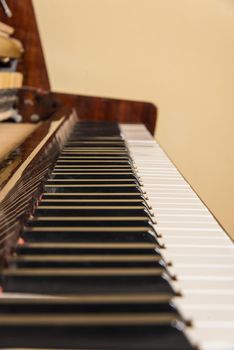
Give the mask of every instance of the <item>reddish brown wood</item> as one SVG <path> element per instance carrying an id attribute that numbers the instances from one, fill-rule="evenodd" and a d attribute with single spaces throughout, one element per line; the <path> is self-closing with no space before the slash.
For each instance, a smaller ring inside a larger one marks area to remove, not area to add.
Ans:
<path id="1" fill-rule="evenodd" d="M 153 104 L 145 102 L 112 99 L 106 98 L 85 96 L 51 92 L 45 93 L 36 89 L 31 91 L 23 90 L 19 92 L 20 99 L 19 112 L 24 117 L 24 121 L 31 122 L 31 116 L 37 114 L 40 118 L 40 120 L 45 120 L 49 118 L 57 111 L 64 106 L 70 109 L 75 108 L 77 112 L 79 119 L 84 120 L 110 120 L 125 123 L 143 123 L 152 134 L 154 134 L 157 117 L 157 109 Z"/>
<path id="2" fill-rule="evenodd" d="M 70 108 L 74 107 L 77 111 L 79 119 L 109 120 L 127 123 L 143 123 L 153 135 L 155 130 L 156 124 L 157 114 L 157 110 L 156 106 L 151 103 L 136 101 L 123 100 L 95 97 L 86 96 L 80 95 L 75 95 L 60 93 L 51 93 L 55 100 L 57 100 L 60 104 Z"/>
<path id="3" fill-rule="evenodd" d="M 31 0 L 8 0 L 7 2 L 9 6 L 13 13 L 13 18 L 7 18 L 3 11 L 2 6 L 0 6 L 0 20 L 14 27 L 15 31 L 14 36 L 18 39 L 22 41 L 25 51 L 22 58 L 20 62 L 17 70 L 22 72 L 24 75 L 24 85 L 30 86 L 34 86 L 45 89 L 50 90 L 50 85 L 46 65 L 41 44 L 40 37 L 35 16 L 35 14 Z"/>

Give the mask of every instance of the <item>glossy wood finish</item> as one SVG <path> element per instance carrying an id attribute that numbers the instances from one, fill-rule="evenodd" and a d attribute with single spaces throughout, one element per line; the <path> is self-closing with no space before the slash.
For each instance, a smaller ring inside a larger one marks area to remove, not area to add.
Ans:
<path id="1" fill-rule="evenodd" d="M 25 51 L 22 58 L 19 63 L 18 70 L 24 74 L 24 85 L 30 86 L 34 86 L 45 89 L 50 90 L 50 85 L 44 55 L 42 49 L 39 33 L 35 16 L 35 14 L 31 0 L 8 0 L 7 2 L 13 14 L 12 18 L 7 18 L 3 10 L 1 5 L 0 8 L 0 17 L 2 21 L 14 27 L 15 31 L 14 36 L 22 42 L 24 47 Z"/>
<path id="2" fill-rule="evenodd" d="M 20 146 L 3 161 L 0 168 L 0 232 L 0 264 L 2 264 L 2 258 L 5 257 L 17 241 L 18 235 L 24 220 L 30 213 L 30 209 L 39 196 L 43 179 L 47 177 L 51 167 L 59 153 L 61 148 L 74 124 L 77 119 L 74 114 L 69 116 L 68 110 L 62 110 L 48 121 L 41 124 L 24 143 Z"/>
<path id="3" fill-rule="evenodd" d="M 38 89 L 33 90 L 19 90 L 20 101 L 19 108 L 19 112 L 23 117 L 25 122 L 31 122 L 31 116 L 37 114 L 40 120 L 46 120 L 55 112 L 61 108 L 65 107 L 71 110 L 74 108 L 76 111 L 80 120 L 96 120 L 94 121 L 109 120 L 121 123 L 143 123 L 151 133 L 154 134 L 157 118 L 157 109 L 153 104 L 144 102 L 113 99 L 98 97 L 91 97 L 89 96 L 42 91 Z"/>
<path id="4" fill-rule="evenodd" d="M 76 109 L 79 119 L 84 120 L 88 120 L 90 119 L 98 121 L 99 120 L 107 120 L 116 121 L 122 123 L 143 123 L 153 135 L 155 130 L 156 125 L 157 113 L 157 108 L 151 103 L 136 101 L 122 100 L 106 98 L 86 96 L 82 95 L 74 95 L 70 94 L 58 93 L 53 92 L 52 95 L 57 102 L 60 104 L 70 108 L 74 107 Z"/>

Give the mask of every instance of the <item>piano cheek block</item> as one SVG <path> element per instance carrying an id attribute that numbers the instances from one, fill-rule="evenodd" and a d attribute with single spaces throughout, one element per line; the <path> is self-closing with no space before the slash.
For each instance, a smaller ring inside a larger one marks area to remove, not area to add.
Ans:
<path id="1" fill-rule="evenodd" d="M 23 321 L 21 325 L 1 325 L 1 329 L 0 348 L 24 348 L 69 349 L 100 349 L 123 350 L 129 349 L 136 350 L 191 350 L 191 346 L 189 345 L 187 340 L 181 331 L 171 324 L 161 325 L 148 325 L 142 324 L 138 326 L 134 326 L 128 325 L 124 326 L 112 325 L 108 326 L 106 325 L 102 326 L 98 325 L 93 326 L 77 325 L 73 326 L 65 324 L 61 325 L 46 325 L 48 326 L 24 324 Z"/>

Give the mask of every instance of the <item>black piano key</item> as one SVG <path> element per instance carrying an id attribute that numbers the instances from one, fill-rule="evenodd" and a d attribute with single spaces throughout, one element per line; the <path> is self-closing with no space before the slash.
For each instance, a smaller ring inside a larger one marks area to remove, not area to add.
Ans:
<path id="1" fill-rule="evenodd" d="M 112 184 L 108 185 L 98 184 L 100 185 L 95 185 L 89 184 L 91 185 L 84 184 L 74 185 L 64 184 L 66 185 L 52 184 L 45 184 L 44 187 L 45 192 L 60 193 L 89 193 L 93 194 L 100 193 L 114 193 L 112 194 L 119 193 L 123 193 L 127 194 L 129 193 L 140 194 L 141 192 L 139 188 L 137 188 L 135 184 L 129 184 L 123 185 L 119 184 L 115 185 Z"/>
<path id="2" fill-rule="evenodd" d="M 104 140 L 91 138 L 85 140 L 80 137 L 76 139 L 74 138 L 69 138 L 69 140 L 65 143 L 63 148 L 62 151 L 72 149 L 83 151 L 84 150 L 94 150 L 94 151 L 99 149 L 108 151 L 111 150 L 115 151 L 122 150 L 129 152 L 128 148 L 124 141 L 119 139 L 120 140 L 108 139 L 102 139 Z"/>
<path id="3" fill-rule="evenodd" d="M 92 228 L 85 230 L 82 227 L 80 230 L 77 228 L 67 228 L 59 227 L 52 230 L 49 225 L 48 227 L 34 227 L 30 229 L 24 230 L 22 234 L 22 238 L 27 242 L 56 242 L 79 243 L 89 242 L 98 243 L 96 242 L 105 243 L 152 243 L 157 244 L 156 236 L 146 230 L 138 231 L 128 231 L 125 229 L 121 230 L 119 229 L 114 231 L 112 227 L 108 230 L 101 230 L 99 231 Z"/>
<path id="4" fill-rule="evenodd" d="M 106 139 L 107 137 L 112 139 L 112 141 L 115 137 L 119 137 L 119 132 L 118 132 L 115 130 L 106 130 L 96 129 L 90 130 L 87 128 L 88 129 L 83 129 L 75 132 L 71 134 L 70 138 L 69 136 L 69 141 L 75 141 L 79 140 L 83 137 L 92 139 L 103 138 L 101 139 L 105 138 Z"/>
<path id="5" fill-rule="evenodd" d="M 76 193 L 60 192 L 62 193 L 46 192 L 48 193 L 44 193 L 41 195 L 41 199 L 46 199 L 44 200 L 51 199 L 55 199 L 59 200 L 62 199 L 66 199 L 87 200 L 85 199 L 91 200 L 89 199 L 98 200 L 121 200 L 119 199 L 128 200 L 128 199 L 132 200 L 134 199 L 143 200 L 142 194 L 140 193 L 125 193 L 121 192 L 117 193 L 106 193 L 102 192 L 98 193 Z"/>
<path id="6" fill-rule="evenodd" d="M 112 139 L 113 140 L 114 138 L 119 136 L 119 133 L 115 131 L 102 131 L 97 129 L 90 131 L 92 130 L 84 129 L 86 130 L 82 130 L 76 131 L 74 134 L 73 132 L 69 138 L 69 141 L 76 141 L 81 139 L 85 136 L 86 139 L 89 138 L 93 140 L 98 138 L 102 138 L 103 140 L 104 136 L 106 139 L 107 137 Z"/>
<path id="7" fill-rule="evenodd" d="M 134 321 L 132 325 L 128 317 L 123 318 L 123 325 L 120 324 L 121 318 L 118 318 L 119 322 L 115 324 L 106 318 L 106 323 L 100 322 L 100 318 L 96 318 L 96 323 L 92 322 L 87 314 L 85 319 L 80 316 L 75 323 L 75 319 L 70 317 L 70 321 L 61 317 L 55 316 L 53 321 L 48 320 L 39 322 L 39 315 L 26 317 L 22 315 L 22 321 L 17 321 L 15 317 L 8 317 L 6 322 L 1 322 L 1 335 L 0 346 L 4 348 L 37 348 L 70 349 L 85 349 L 126 350 L 173 350 L 191 350 L 192 348 L 180 328 L 176 326 L 176 317 L 172 318 L 166 322 L 165 318 L 161 317 L 161 323 L 159 318 L 155 317 L 144 317 L 133 314 Z M 85 320 L 90 321 L 85 325 Z M 148 318 L 151 322 L 147 321 Z"/>
<path id="8" fill-rule="evenodd" d="M 130 185 L 137 186 L 137 180 L 133 178 L 134 179 L 122 179 L 121 177 L 118 179 L 99 179 L 101 178 L 81 179 L 71 178 L 61 179 L 55 178 L 57 179 L 48 179 L 46 183 L 46 186 L 52 186 L 50 185 L 57 186 L 61 186 L 65 187 L 73 185 L 76 186 L 86 186 L 84 185 L 91 186 L 89 185 L 101 186 L 114 185 L 112 186 L 120 185 L 118 186 Z"/>
<path id="9" fill-rule="evenodd" d="M 66 153 L 72 152 L 73 153 L 92 152 L 98 154 L 103 152 L 106 153 L 123 153 L 127 155 L 131 158 L 131 156 L 128 149 L 124 143 L 122 141 L 115 144 L 113 142 L 107 141 L 102 141 L 102 143 L 98 143 L 97 141 L 91 141 L 81 142 L 73 140 L 66 143 L 61 151 L 60 156 Z"/>
<path id="10" fill-rule="evenodd" d="M 147 301 L 148 294 L 140 294 L 139 302 L 135 296 L 127 293 L 126 298 L 122 295 L 117 296 L 112 294 L 99 297 L 92 296 L 92 298 L 86 297 L 75 297 L 63 298 L 59 297 L 55 298 L 45 298 L 38 299 L 35 297 L 32 299 L 27 299 L 13 298 L 9 300 L 1 298 L 0 303 L 0 315 L 18 315 L 22 314 L 26 315 L 35 314 L 48 314 L 52 315 L 85 313 L 90 314 L 100 314 L 104 313 L 109 314 L 116 313 L 114 314 L 125 313 L 148 313 L 157 314 L 168 313 L 173 314 L 177 317 L 180 317 L 174 305 L 170 301 L 172 295 L 163 294 L 157 299 L 157 295 L 150 295 L 150 301 Z M 103 301 L 105 297 L 107 301 Z M 110 300 L 114 298 L 114 302 Z M 132 301 L 130 299 L 132 295 Z"/>
<path id="11" fill-rule="evenodd" d="M 51 175 L 51 181 L 52 179 L 61 180 L 71 179 L 78 180 L 86 180 L 90 179 L 93 180 L 97 180 L 99 179 L 104 181 L 107 180 L 129 180 L 136 181 L 136 177 L 133 173 L 129 172 L 124 173 L 120 174 L 115 172 L 103 172 L 97 173 L 99 172 L 92 173 L 88 172 L 82 173 L 78 171 L 76 172 L 65 173 L 61 173 L 57 171 L 54 171 Z"/>
<path id="12" fill-rule="evenodd" d="M 81 154 L 77 154 L 73 156 L 71 154 L 67 155 L 60 155 L 57 160 L 57 163 L 67 163 L 68 160 L 76 162 L 77 161 L 82 161 L 87 159 L 87 161 L 106 162 L 106 161 L 111 162 L 122 161 L 131 163 L 131 159 L 126 152 L 118 154 L 119 153 L 92 153 L 82 152 Z"/>
<path id="13" fill-rule="evenodd" d="M 120 228 L 126 231 L 149 231 L 149 221 L 148 217 L 140 217 L 138 218 L 133 216 L 123 217 L 124 216 L 118 217 L 105 216 L 85 217 L 68 217 L 56 216 L 52 217 L 47 216 L 43 217 L 37 217 L 30 220 L 27 224 L 28 227 L 43 227 L 47 228 L 49 227 L 57 229 L 59 227 L 65 227 L 69 232 L 69 228 L 75 228 L 80 231 L 87 231 L 98 229 L 98 231 L 107 231 L 107 229 L 114 232 L 114 228 Z"/>
<path id="14" fill-rule="evenodd" d="M 106 150 L 113 149 L 117 149 L 121 148 L 127 150 L 127 147 L 124 141 L 122 140 L 81 140 L 77 139 L 79 140 L 74 141 L 76 140 L 70 141 L 69 139 L 64 145 L 64 149 L 69 148 L 75 148 L 80 150 L 81 149 L 96 149 L 94 148 L 103 149 L 108 149 Z"/>
<path id="15" fill-rule="evenodd" d="M 2 278 L 2 285 L 4 292 L 50 294 L 80 294 L 125 293 L 173 293 L 173 290 L 167 279 L 164 269 L 160 268 L 148 268 L 104 268 L 90 269 L 86 268 L 74 269 L 63 268 L 53 269 L 34 268 L 10 269 L 3 271 Z"/>
<path id="16" fill-rule="evenodd" d="M 73 147 L 80 149 L 86 148 L 89 147 L 94 149 L 99 148 L 108 148 L 106 149 L 121 148 L 126 149 L 126 146 L 124 141 L 119 140 L 113 141 L 109 140 L 104 141 L 104 140 L 101 141 L 89 140 L 84 141 L 86 140 L 80 141 L 82 140 L 79 140 L 75 141 L 67 141 L 64 146 L 65 148 L 68 147 L 70 148 Z"/>
<path id="17" fill-rule="evenodd" d="M 59 199 L 61 200 L 53 199 L 41 199 L 39 204 L 37 208 L 46 207 L 71 207 L 69 208 L 75 207 L 90 208 L 90 209 L 98 207 L 106 208 L 106 207 L 129 208 L 144 209 L 147 207 L 145 207 L 143 199 L 130 199 L 123 201 L 125 200 L 118 199 L 120 200 L 94 199 Z"/>
<path id="18" fill-rule="evenodd" d="M 96 148 L 94 147 L 103 148 L 107 148 L 107 149 L 111 148 L 111 149 L 116 147 L 117 148 L 122 147 L 126 149 L 127 149 L 126 144 L 123 139 L 115 140 L 114 138 L 113 140 L 109 139 L 102 139 L 104 140 L 98 139 L 86 139 L 88 140 L 82 139 L 84 140 L 79 139 L 71 141 L 70 139 L 65 142 L 64 147 L 75 147 L 79 148 L 79 149 L 83 147 L 86 148 Z"/>
<path id="19" fill-rule="evenodd" d="M 148 315 L 168 316 L 169 314 L 178 320 L 180 319 L 180 316 L 170 301 L 171 296 L 166 294 L 157 295 L 153 294 L 149 294 L 133 295 L 129 294 L 123 295 L 115 295 L 103 295 L 81 296 L 66 298 L 58 298 L 54 299 L 48 298 L 39 299 L 35 298 L 31 299 L 16 299 L 0 300 L 0 315 L 6 315 L 6 317 L 14 315 L 19 318 L 26 317 L 30 315 L 35 317 L 35 313 L 40 318 L 49 315 L 50 317 L 64 315 L 62 316 L 83 314 L 96 316 L 105 314 L 106 315 L 111 314 L 117 317 L 129 314 L 139 317 L 141 314 Z"/>
<path id="20" fill-rule="evenodd" d="M 86 148 L 68 147 L 64 147 L 59 156 L 58 159 L 62 159 L 68 157 L 66 156 L 71 156 L 75 158 L 77 157 L 75 156 L 85 155 L 89 155 L 97 157 L 111 156 L 112 157 L 119 156 L 123 156 L 129 158 L 131 158 L 127 149 L 123 148 L 116 148 L 112 149 L 108 148 Z"/>
<path id="21" fill-rule="evenodd" d="M 106 268 L 107 266 L 110 268 L 137 268 L 158 267 L 163 266 L 158 262 L 118 262 L 120 263 L 114 262 L 107 262 L 109 263 L 101 262 L 85 262 L 69 261 L 71 262 L 65 261 L 58 261 L 54 262 L 45 260 L 37 261 L 18 261 L 10 262 L 10 267 L 14 267 L 19 269 L 24 268 L 30 269 L 39 268 L 51 268 L 55 269 L 64 268 L 88 268 L 86 269 L 93 268 Z"/>
<path id="22" fill-rule="evenodd" d="M 80 120 L 74 127 L 72 131 L 71 135 L 75 135 L 78 133 L 83 133 L 85 137 L 89 136 L 88 137 L 92 134 L 99 136 L 101 135 L 99 134 L 104 134 L 104 136 L 120 136 L 120 133 L 119 126 L 116 122 L 110 121 L 102 121 Z M 113 133 L 114 131 L 116 135 L 109 135 Z"/>
<path id="23" fill-rule="evenodd" d="M 99 137 L 108 137 L 113 139 L 113 137 L 120 137 L 120 132 L 118 128 L 110 128 L 103 125 L 98 125 L 96 128 L 95 126 L 90 124 L 85 127 L 81 127 L 80 124 L 78 128 L 73 130 L 70 136 L 69 140 L 73 139 L 78 140 L 80 139 L 80 137 L 90 138 L 90 137 L 94 138 Z"/>
<path id="24" fill-rule="evenodd" d="M 149 215 L 144 208 L 140 209 L 134 207 L 130 208 L 112 207 L 105 206 L 104 208 L 100 207 L 82 207 L 52 206 L 47 206 L 39 205 L 34 212 L 34 217 L 47 217 L 47 216 L 51 217 L 55 216 L 64 217 L 79 217 L 83 218 L 90 217 L 113 217 L 113 221 L 115 217 L 123 217 L 123 221 L 125 217 L 136 217 L 136 220 L 139 220 L 141 218 L 149 222 Z"/>
<path id="25" fill-rule="evenodd" d="M 90 139 L 85 141 L 83 140 L 72 138 L 67 141 L 62 151 L 72 149 L 80 151 L 87 150 L 94 150 L 94 151 L 99 149 L 108 151 L 111 150 L 115 151 L 122 150 L 128 152 L 128 149 L 123 141 L 124 140 L 104 140 Z"/>
<path id="26" fill-rule="evenodd" d="M 86 173 L 95 174 L 104 174 L 114 173 L 119 175 L 120 176 L 129 173 L 133 174 L 133 172 L 130 167 L 123 167 L 119 168 L 115 167 L 95 167 L 97 168 L 90 166 L 86 167 L 82 166 L 83 167 L 69 166 L 63 167 L 59 166 L 55 166 L 53 174 L 65 175 L 69 176 L 76 173 L 83 174 L 88 174 Z"/>
<path id="27" fill-rule="evenodd" d="M 57 169 L 68 171 L 71 170 L 75 169 L 75 170 L 80 172 L 83 171 L 100 171 L 98 172 L 104 171 L 102 172 L 113 171 L 117 172 L 124 171 L 124 172 L 128 171 L 132 172 L 134 168 L 130 164 L 118 165 L 114 164 L 94 165 L 90 164 L 92 165 L 79 165 L 75 164 L 71 165 L 64 164 L 59 164 L 54 166 L 54 170 L 57 171 Z"/>
<path id="28" fill-rule="evenodd" d="M 161 257 L 156 255 L 150 256 L 137 255 L 125 256 L 118 255 L 112 256 L 89 255 L 85 256 L 69 255 L 70 256 L 58 255 L 47 255 L 21 256 L 23 255 L 11 258 L 8 263 L 10 268 L 108 268 L 125 268 L 132 267 L 136 268 L 138 267 L 142 268 L 149 267 L 162 267 Z"/>
<path id="29" fill-rule="evenodd" d="M 127 246 L 125 249 L 123 245 L 114 244 L 114 242 L 111 247 L 104 244 L 98 244 L 89 248 L 87 244 L 85 248 L 82 245 L 71 243 L 69 247 L 66 245 L 57 245 L 53 243 L 47 243 L 42 244 L 38 243 L 32 243 L 26 242 L 22 245 L 17 246 L 16 251 L 17 256 L 25 255 L 76 255 L 80 256 L 89 255 L 102 255 L 100 256 L 111 255 L 113 256 L 118 255 L 124 256 L 139 255 L 148 255 L 161 256 L 158 249 L 158 245 L 153 243 L 147 245 L 149 246 L 145 248 L 145 244 L 141 245 L 135 243 L 132 247 Z"/>
<path id="30" fill-rule="evenodd" d="M 105 138 L 106 139 L 107 137 L 112 140 L 116 139 L 117 137 L 118 139 L 120 138 L 120 134 L 119 130 L 115 129 L 109 129 L 100 127 L 96 128 L 90 127 L 92 128 L 85 127 L 87 128 L 80 128 L 72 132 L 69 138 L 69 140 L 79 140 L 82 138 L 97 139 L 97 138 L 101 139 Z"/>
<path id="31" fill-rule="evenodd" d="M 129 157 L 127 153 L 128 152 L 117 152 L 119 153 L 109 152 L 110 153 L 104 152 L 97 153 L 91 152 L 81 152 L 83 153 L 69 154 L 62 154 L 58 157 L 57 161 L 60 160 L 75 159 L 73 160 L 88 159 L 96 159 L 100 160 L 104 159 L 123 160 L 121 159 L 129 161 Z"/>
<path id="32" fill-rule="evenodd" d="M 67 166 L 88 166 L 90 167 L 97 166 L 101 168 L 103 166 L 127 166 L 131 165 L 131 162 L 129 160 L 119 159 L 108 159 L 100 160 L 102 159 L 97 160 L 93 159 L 79 159 L 75 160 L 58 160 L 55 164 L 55 166 L 62 166 L 60 165 Z"/>

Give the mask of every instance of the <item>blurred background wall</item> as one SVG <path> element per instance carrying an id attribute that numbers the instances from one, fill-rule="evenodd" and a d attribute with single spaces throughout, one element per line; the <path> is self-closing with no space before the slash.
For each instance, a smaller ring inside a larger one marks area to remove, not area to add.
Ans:
<path id="1" fill-rule="evenodd" d="M 41 36 L 53 90 L 83 94 L 151 101 L 158 106 L 159 112 L 156 138 L 184 176 L 228 232 L 234 236 L 234 66 L 234 2 L 229 0 L 46 0 L 34 0 Z"/>

